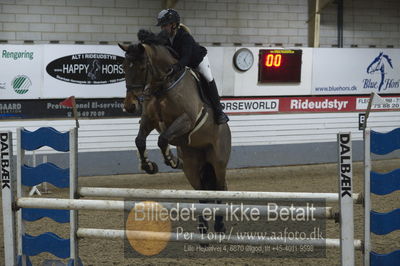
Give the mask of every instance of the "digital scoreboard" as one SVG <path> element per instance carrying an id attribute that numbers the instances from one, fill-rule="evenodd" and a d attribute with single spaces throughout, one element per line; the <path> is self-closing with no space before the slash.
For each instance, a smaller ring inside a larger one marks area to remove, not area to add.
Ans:
<path id="1" fill-rule="evenodd" d="M 302 51 L 303 50 L 282 49 L 260 49 L 259 54 L 258 83 L 272 83 L 276 82 L 285 83 L 299 83 L 301 80 Z"/>

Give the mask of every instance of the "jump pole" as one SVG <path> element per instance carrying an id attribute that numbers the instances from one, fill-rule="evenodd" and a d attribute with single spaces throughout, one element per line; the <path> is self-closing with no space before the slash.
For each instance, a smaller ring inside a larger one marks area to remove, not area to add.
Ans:
<path id="1" fill-rule="evenodd" d="M 108 200 L 69 199 L 37 198 L 23 197 L 16 200 L 16 206 L 20 208 L 40 208 L 55 209 L 78 210 L 93 210 L 116 211 L 128 211 L 134 209 L 134 208 L 139 211 L 143 211 L 143 202 Z M 290 210 L 291 206 L 272 206 L 268 205 L 264 206 L 250 205 L 207 204 L 201 203 L 177 203 L 161 202 L 162 207 L 169 211 L 173 210 L 192 209 L 195 214 L 202 214 L 204 209 L 215 210 L 215 214 L 220 215 L 226 215 L 235 212 L 239 214 L 244 212 L 249 213 L 252 209 L 256 209 L 261 217 L 274 215 L 284 209 Z M 307 217 L 311 217 L 321 219 L 334 219 L 334 215 L 331 207 L 292 206 L 293 214 L 294 215 L 305 213 Z M 156 208 L 150 208 L 150 211 L 154 212 L 158 212 Z"/>
<path id="2" fill-rule="evenodd" d="M 120 188 L 88 187 L 81 187 L 78 191 L 79 195 L 83 197 L 109 197 L 135 199 L 147 199 L 162 200 L 166 199 L 170 200 L 174 199 L 187 200 L 212 200 L 235 201 L 261 201 L 265 202 L 266 200 L 283 201 L 292 200 L 294 201 L 299 200 L 303 201 L 308 200 L 322 199 L 328 202 L 339 202 L 339 193 L 322 193 L 300 192 L 263 192 L 241 191 L 212 191 L 180 190 L 168 190 L 146 189 Z M 362 199 L 361 195 L 357 193 L 353 193 L 352 197 L 355 204 L 361 203 Z"/>
<path id="3" fill-rule="evenodd" d="M 371 220 L 370 216 L 371 210 L 371 172 L 372 168 L 371 157 L 371 129 L 365 129 L 364 134 L 364 189 L 365 199 L 364 206 L 364 248 L 363 252 L 364 260 L 364 266 L 370 266 L 371 239 Z"/>
<path id="4" fill-rule="evenodd" d="M 17 244 L 16 240 L 15 217 L 15 212 L 13 208 L 14 204 L 13 203 L 16 191 L 15 190 L 15 177 L 13 169 L 12 133 L 8 131 L 6 132 L 0 132 L 1 156 L 1 179 L 2 201 L 3 219 L 4 251 L 4 258 L 6 266 L 12 266 L 16 265 L 17 261 Z"/>
<path id="5" fill-rule="evenodd" d="M 354 224 L 353 201 L 352 156 L 352 146 L 351 133 L 349 132 L 345 133 L 341 132 L 337 134 L 338 152 L 338 166 L 339 194 L 340 202 L 339 200 L 340 212 L 340 237 L 341 259 L 341 265 L 355 265 L 354 240 Z"/>
<path id="6" fill-rule="evenodd" d="M 160 241 L 183 242 L 188 242 L 188 240 L 183 237 L 181 233 L 145 231 L 134 231 L 128 230 L 108 229 L 79 228 L 77 232 L 78 237 L 83 238 L 119 240 L 127 239 L 144 240 Z M 318 248 L 339 248 L 341 244 L 339 239 L 312 240 L 308 239 L 304 240 L 279 240 L 267 237 L 263 239 L 246 239 L 240 238 L 234 235 L 228 236 L 226 233 L 225 237 L 209 239 L 197 233 L 192 233 L 189 241 L 202 244 L 233 244 L 256 245 L 281 245 L 279 244 L 288 245 L 312 245 Z M 361 250 L 362 248 L 361 240 L 355 240 L 353 244 L 357 250 Z"/>

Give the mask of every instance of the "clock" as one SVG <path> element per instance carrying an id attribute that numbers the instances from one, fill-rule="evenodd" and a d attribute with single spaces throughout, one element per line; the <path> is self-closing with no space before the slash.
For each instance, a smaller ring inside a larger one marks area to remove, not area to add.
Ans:
<path id="1" fill-rule="evenodd" d="M 233 63 L 236 69 L 240 71 L 246 71 L 250 69 L 252 67 L 254 60 L 253 54 L 249 49 L 245 48 L 240 48 L 242 49 L 237 50 L 234 55 L 233 58 Z"/>

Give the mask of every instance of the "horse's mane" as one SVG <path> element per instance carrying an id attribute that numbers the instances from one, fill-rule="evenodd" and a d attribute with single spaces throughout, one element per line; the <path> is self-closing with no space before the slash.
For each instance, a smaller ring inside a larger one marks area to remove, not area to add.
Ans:
<path id="1" fill-rule="evenodd" d="M 140 29 L 137 35 L 139 41 L 144 44 L 153 45 L 167 45 L 167 38 L 166 38 L 161 34 L 159 34 L 157 35 L 150 31 L 144 29 Z"/>
<path id="2" fill-rule="evenodd" d="M 163 31 L 158 34 L 157 35 L 152 32 L 147 30 L 142 29 L 138 32 L 137 36 L 140 43 L 150 45 L 154 47 L 160 46 L 166 48 L 170 54 L 173 58 L 178 59 L 179 57 L 177 53 L 168 45 L 168 41 L 167 40 L 168 38 Z"/>

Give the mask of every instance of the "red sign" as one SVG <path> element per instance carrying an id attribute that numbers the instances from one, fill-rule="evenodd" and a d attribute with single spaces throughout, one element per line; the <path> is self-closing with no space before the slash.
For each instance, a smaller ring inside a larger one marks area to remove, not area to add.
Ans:
<path id="1" fill-rule="evenodd" d="M 344 96 L 330 97 L 323 97 L 296 97 L 280 98 L 280 108 L 279 112 L 348 112 L 355 111 L 355 97 Z"/>
<path id="2" fill-rule="evenodd" d="M 355 112 L 366 111 L 368 104 L 369 96 L 297 96 L 295 97 L 269 97 L 235 98 L 226 98 L 221 101 L 225 111 L 229 114 L 247 114 L 286 113 L 301 113 L 334 112 Z M 378 111 L 400 110 L 400 96 L 385 96 L 384 98 L 387 103 L 386 104 L 376 103 L 372 104 L 372 110 Z"/>

